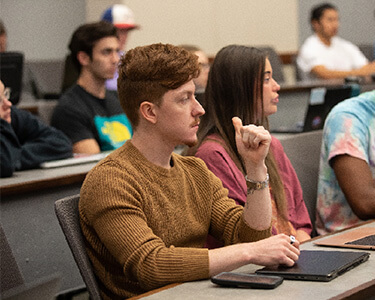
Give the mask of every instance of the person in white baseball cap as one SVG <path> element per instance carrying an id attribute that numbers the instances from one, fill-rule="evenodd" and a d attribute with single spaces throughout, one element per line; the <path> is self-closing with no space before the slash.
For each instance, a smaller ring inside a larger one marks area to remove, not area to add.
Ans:
<path id="1" fill-rule="evenodd" d="M 117 29 L 120 47 L 120 55 L 123 55 L 125 53 L 126 41 L 127 41 L 129 32 L 135 29 L 139 29 L 141 27 L 135 23 L 134 13 L 128 6 L 121 4 L 115 4 L 106 9 L 102 15 L 101 20 L 109 22 L 113 24 Z M 106 86 L 108 90 L 117 90 L 117 84 L 118 72 L 116 72 L 114 77 L 106 81 Z"/>
<path id="2" fill-rule="evenodd" d="M 135 23 L 134 14 L 130 8 L 125 5 L 121 4 L 115 4 L 104 11 L 101 19 L 109 22 L 113 24 L 118 30 L 119 39 L 120 43 L 120 48 L 123 52 L 124 50 L 129 31 L 134 29 L 138 29 L 141 27 Z"/>

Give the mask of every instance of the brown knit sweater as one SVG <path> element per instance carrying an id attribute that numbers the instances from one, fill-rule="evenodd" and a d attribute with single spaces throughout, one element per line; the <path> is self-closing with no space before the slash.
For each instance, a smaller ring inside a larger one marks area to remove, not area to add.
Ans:
<path id="1" fill-rule="evenodd" d="M 130 140 L 115 151 L 89 172 L 82 187 L 79 205 L 82 231 L 85 237 L 88 253 L 94 267 L 104 299 L 118 299 L 133 296 L 170 283 L 192 281 L 209 277 L 208 249 L 203 248 L 208 233 L 224 241 L 225 245 L 248 241 L 254 241 L 270 236 L 270 230 L 256 231 L 247 226 L 242 217 L 243 208 L 227 197 L 227 190 L 223 188 L 220 180 L 211 173 L 200 159 L 172 154 L 173 166 L 169 169 L 164 169 L 149 162 L 133 145 Z"/>

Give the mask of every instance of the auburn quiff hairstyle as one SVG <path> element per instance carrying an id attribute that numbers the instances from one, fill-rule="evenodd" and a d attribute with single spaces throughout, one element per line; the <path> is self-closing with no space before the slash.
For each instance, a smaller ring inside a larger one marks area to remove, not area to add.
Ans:
<path id="1" fill-rule="evenodd" d="M 121 58 L 119 67 L 118 92 L 120 103 L 133 127 L 136 128 L 139 122 L 139 107 L 142 102 L 147 101 L 155 104 L 159 106 L 161 103 L 163 95 L 169 90 L 177 89 L 178 88 L 192 79 L 198 77 L 200 69 L 197 56 L 182 48 L 169 44 L 163 44 L 159 43 L 146 46 L 141 46 L 130 50 Z"/>

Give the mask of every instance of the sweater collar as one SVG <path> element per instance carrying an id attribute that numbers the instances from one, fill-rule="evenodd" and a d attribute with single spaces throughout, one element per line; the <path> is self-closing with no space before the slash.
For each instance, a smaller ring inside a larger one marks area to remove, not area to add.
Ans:
<path id="1" fill-rule="evenodd" d="M 123 157 L 123 159 L 133 161 L 133 164 L 143 168 L 159 174 L 163 176 L 174 177 L 178 172 L 179 167 L 177 155 L 174 153 L 172 153 L 171 160 L 172 160 L 171 164 L 171 168 L 167 169 L 157 165 L 149 161 L 132 143 L 130 138 L 122 147 L 126 153 L 126 157 Z"/>

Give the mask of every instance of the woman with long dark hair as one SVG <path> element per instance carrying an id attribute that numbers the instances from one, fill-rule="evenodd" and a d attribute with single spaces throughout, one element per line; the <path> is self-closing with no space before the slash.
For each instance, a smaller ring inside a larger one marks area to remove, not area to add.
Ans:
<path id="1" fill-rule="evenodd" d="M 209 169 L 222 180 L 223 184 L 229 191 L 229 197 L 234 199 L 240 205 L 246 205 L 246 196 L 248 192 L 258 192 L 248 190 L 245 176 L 246 170 L 241 157 L 236 147 L 235 132 L 232 122 L 232 117 L 239 117 L 244 124 L 253 124 L 268 129 L 268 116 L 277 111 L 278 93 L 280 87 L 272 77 L 272 68 L 266 54 L 257 48 L 235 45 L 230 45 L 220 50 L 216 56 L 210 71 L 205 97 L 206 105 L 206 114 L 202 117 L 198 135 L 199 140 L 198 145 L 190 151 L 205 161 Z M 303 199 L 302 190 L 296 174 L 280 143 L 276 138 L 272 136 L 272 141 L 269 153 L 266 159 L 266 165 L 268 169 L 273 212 L 272 225 L 273 234 L 284 233 L 288 235 L 295 235 L 300 242 L 309 239 L 312 229 L 312 225 Z M 219 241 L 214 241 L 211 236 L 208 240 L 208 248 L 214 248 L 223 244 Z"/>

